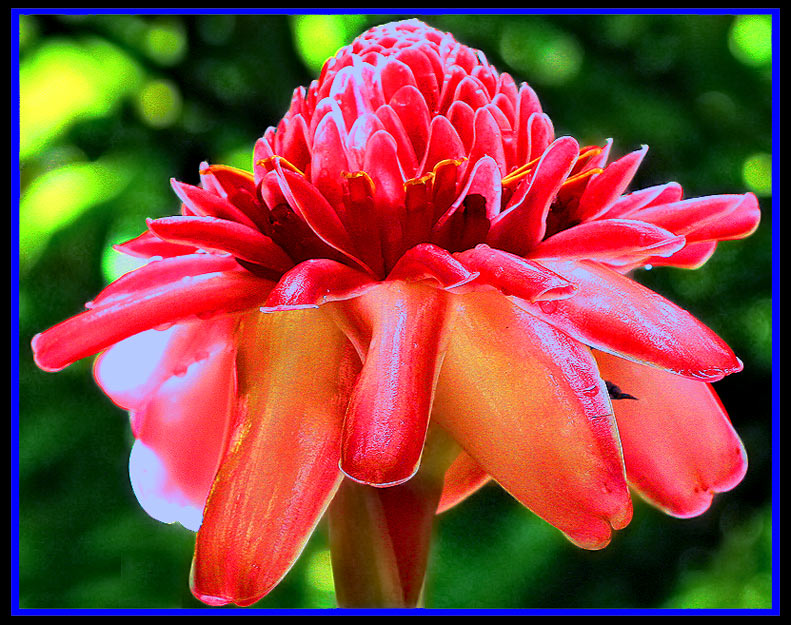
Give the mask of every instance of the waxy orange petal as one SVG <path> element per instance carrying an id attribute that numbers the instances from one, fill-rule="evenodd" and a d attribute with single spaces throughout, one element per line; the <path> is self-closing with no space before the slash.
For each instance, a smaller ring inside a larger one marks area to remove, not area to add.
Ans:
<path id="1" fill-rule="evenodd" d="M 503 295 L 478 293 L 463 295 L 438 384 L 433 417 L 489 475 L 527 507 L 565 533 L 575 544 L 597 550 L 609 542 L 612 528 L 623 528 L 631 519 L 631 503 L 626 485 L 618 437 L 608 395 L 589 350 L 566 335 L 514 307 Z"/>
<path id="2" fill-rule="evenodd" d="M 255 603 L 281 580 L 298 556 L 343 477 L 338 468 L 341 426 L 351 384 L 360 365 L 356 355 L 344 336 L 320 310 L 309 309 L 279 313 L 252 313 L 243 318 L 237 338 L 239 353 L 237 360 L 238 387 L 234 421 L 227 450 L 207 501 L 203 523 L 197 537 L 192 576 L 192 592 L 203 601 L 216 606 L 231 602 L 244 606 Z"/>

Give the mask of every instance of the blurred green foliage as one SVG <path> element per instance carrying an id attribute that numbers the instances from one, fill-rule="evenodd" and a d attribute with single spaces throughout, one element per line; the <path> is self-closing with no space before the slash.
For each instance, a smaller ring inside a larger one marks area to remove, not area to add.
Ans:
<path id="1" fill-rule="evenodd" d="M 28 344 L 34 334 L 75 313 L 110 280 L 131 268 L 118 263 L 111 244 L 141 233 L 145 218 L 174 214 L 178 204 L 169 187 L 170 176 L 195 184 L 201 160 L 250 168 L 253 142 L 287 110 L 292 90 L 315 77 L 323 60 L 370 25 L 407 16 L 369 15 L 19 15 L 20 85 L 20 275 L 19 606 L 23 608 L 200 608 L 187 589 L 193 534 L 149 519 L 137 505 L 128 483 L 126 463 L 131 440 L 125 416 L 92 383 L 89 361 L 79 362 L 57 375 L 42 373 L 33 364 Z M 771 606 L 771 375 L 772 371 L 771 248 L 771 18 L 767 15 L 484 15 L 426 15 L 421 18 L 484 52 L 498 68 L 534 85 L 559 134 L 571 134 L 586 144 L 614 137 L 616 154 L 651 146 L 634 187 L 677 180 L 689 196 L 754 190 L 760 197 L 764 221 L 749 240 L 722 244 L 711 262 L 696 272 L 656 268 L 639 278 L 692 312 L 725 338 L 745 362 L 745 371 L 716 385 L 747 448 L 751 466 L 746 479 L 735 491 L 717 498 L 710 512 L 694 520 L 674 520 L 637 501 L 633 522 L 603 552 L 581 552 L 493 485 L 439 518 L 425 601 L 429 608 L 767 608 Z M 285 580 L 258 608 L 334 607 L 326 537 L 320 529 Z"/>

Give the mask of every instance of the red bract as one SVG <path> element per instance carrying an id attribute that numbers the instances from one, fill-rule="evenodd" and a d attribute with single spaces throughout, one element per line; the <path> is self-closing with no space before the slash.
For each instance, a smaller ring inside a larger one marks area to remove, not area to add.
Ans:
<path id="1" fill-rule="evenodd" d="M 162 521 L 178 521 L 198 531 L 191 583 L 196 596 L 208 603 L 249 605 L 267 593 L 290 567 L 343 481 L 379 487 L 404 595 L 413 598 L 423 574 L 408 551 L 417 545 L 407 502 L 421 497 L 413 479 L 421 470 L 444 483 L 430 511 L 450 508 L 490 478 L 581 547 L 599 549 L 632 518 L 628 485 L 671 515 L 702 514 L 714 493 L 735 487 L 746 471 L 745 452 L 710 384 L 743 366 L 722 340 L 688 313 L 628 277 L 629 271 L 647 264 L 697 268 L 711 256 L 718 241 L 748 236 L 758 226 L 759 207 L 753 194 L 684 199 L 677 183 L 626 192 L 647 147 L 613 160 L 610 143 L 581 147 L 572 137 L 557 137 L 533 90 L 491 67 L 482 54 L 413 19 L 372 28 L 326 63 L 319 79 L 295 92 L 288 113 L 256 143 L 252 174 L 216 164 L 202 166 L 200 186 L 172 182 L 182 203 L 181 216 L 149 220 L 147 232 L 117 249 L 150 261 L 107 287 L 83 312 L 34 338 L 37 364 L 50 372 L 97 352 L 95 374 L 103 390 L 131 415 L 136 442 L 131 457 L 132 484 L 143 507 Z M 444 453 L 425 452 L 450 438 Z"/>

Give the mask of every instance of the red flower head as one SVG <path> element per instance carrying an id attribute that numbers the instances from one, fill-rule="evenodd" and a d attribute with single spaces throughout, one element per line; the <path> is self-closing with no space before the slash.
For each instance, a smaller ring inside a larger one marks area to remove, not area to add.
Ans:
<path id="1" fill-rule="evenodd" d="M 706 511 L 714 493 L 735 487 L 747 469 L 744 450 L 709 383 L 741 369 L 741 363 L 723 341 L 691 315 L 628 277 L 629 270 L 649 264 L 694 268 L 707 261 L 719 241 L 747 236 L 757 227 L 760 210 L 753 194 L 684 199 L 676 182 L 626 193 L 647 148 L 611 160 L 609 144 L 580 147 L 572 137 L 557 137 L 532 88 L 494 70 L 483 55 L 417 20 L 373 27 L 326 63 L 318 80 L 295 91 L 289 111 L 256 144 L 252 174 L 220 165 L 202 165 L 199 187 L 174 181 L 182 215 L 148 221 L 148 231 L 117 249 L 151 261 L 110 285 L 78 315 L 35 337 L 33 345 L 38 366 L 53 371 L 96 352 L 95 378 L 115 403 L 130 411 L 135 438 L 130 465 L 134 489 L 145 510 L 163 521 L 178 521 L 198 531 L 192 581 L 194 593 L 205 602 L 248 605 L 267 593 L 288 570 L 344 479 L 395 492 L 427 465 L 444 487 L 432 510 L 446 510 L 492 477 L 508 492 L 583 548 L 601 548 L 632 518 L 628 485 L 668 513 L 686 518 Z"/>

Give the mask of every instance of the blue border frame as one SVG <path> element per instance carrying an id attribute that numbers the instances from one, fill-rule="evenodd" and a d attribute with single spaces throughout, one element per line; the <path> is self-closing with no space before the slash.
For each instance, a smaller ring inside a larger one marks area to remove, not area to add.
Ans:
<path id="1" fill-rule="evenodd" d="M 772 358 L 773 364 L 772 395 L 772 608 L 766 609 L 528 609 L 442 610 L 424 609 L 400 610 L 290 609 L 286 610 L 246 608 L 228 608 L 214 613 L 201 609 L 27 609 L 19 607 L 19 355 L 17 347 L 19 343 L 19 221 L 20 179 L 18 167 L 12 166 L 11 177 L 12 198 L 17 209 L 11 219 L 11 305 L 11 364 L 12 368 L 11 479 L 12 511 L 11 538 L 11 615 L 111 615 L 161 614 L 196 615 L 272 614 L 295 615 L 359 615 L 368 613 L 415 616 L 442 614 L 534 615 L 591 615 L 595 614 L 692 616 L 711 615 L 780 615 L 779 539 L 780 517 L 779 415 L 780 397 L 780 266 L 779 261 L 780 239 L 780 211 L 773 211 L 772 236 Z M 55 14 L 142 14 L 149 15 L 172 14 L 186 15 L 207 14 L 328 14 L 361 13 L 360 8 L 323 10 L 315 9 L 296 11 L 292 8 L 270 9 L 150 9 L 130 8 L 108 9 L 52 9 L 14 8 L 11 12 L 11 91 L 12 99 L 11 161 L 19 163 L 19 16 Z M 593 9 L 575 8 L 567 11 L 576 14 L 611 14 L 626 13 L 641 14 L 772 15 L 772 104 L 772 199 L 774 207 L 780 205 L 779 109 L 780 9 L 713 8 L 709 9 Z M 451 11 L 444 9 L 365 9 L 366 14 L 501 14 L 510 13 L 539 14 L 557 14 L 565 11 L 557 9 L 532 9 L 519 12 L 506 9 L 492 9 L 484 11 Z"/>

